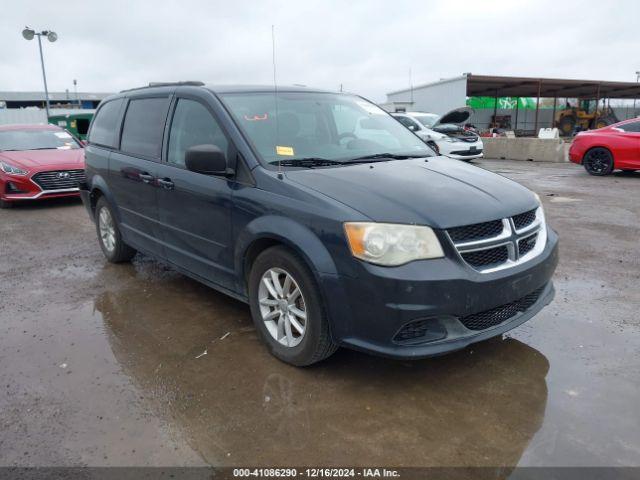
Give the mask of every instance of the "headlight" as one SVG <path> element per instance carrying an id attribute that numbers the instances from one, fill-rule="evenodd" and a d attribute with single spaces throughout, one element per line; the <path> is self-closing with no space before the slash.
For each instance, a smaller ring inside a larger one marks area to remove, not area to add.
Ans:
<path id="1" fill-rule="evenodd" d="M 15 167 L 4 162 L 0 162 L 0 168 L 6 173 L 14 175 L 27 175 L 28 171 Z"/>
<path id="2" fill-rule="evenodd" d="M 353 256 L 370 263 L 386 266 L 395 266 L 404 264 L 415 260 L 445 257 L 441 245 L 432 229 L 426 226 L 419 226 L 396 224 L 355 222 L 344 223 L 346 236 Z"/>

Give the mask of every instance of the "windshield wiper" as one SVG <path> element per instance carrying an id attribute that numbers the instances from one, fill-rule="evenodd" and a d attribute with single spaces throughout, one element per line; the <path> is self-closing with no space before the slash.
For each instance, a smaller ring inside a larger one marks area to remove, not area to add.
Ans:
<path id="1" fill-rule="evenodd" d="M 403 160 L 413 158 L 424 158 L 430 155 L 403 155 L 388 153 L 376 153 L 378 154 L 364 155 L 366 156 L 357 157 L 347 160 L 343 163 L 367 163 L 371 161 Z"/>
<path id="2" fill-rule="evenodd" d="M 327 166 L 342 165 L 343 162 L 336 161 L 322 158 L 318 157 L 309 157 L 305 158 L 287 159 L 273 161 L 269 164 L 275 165 L 279 165 L 287 167 L 301 167 L 310 168 L 323 166 Z"/>

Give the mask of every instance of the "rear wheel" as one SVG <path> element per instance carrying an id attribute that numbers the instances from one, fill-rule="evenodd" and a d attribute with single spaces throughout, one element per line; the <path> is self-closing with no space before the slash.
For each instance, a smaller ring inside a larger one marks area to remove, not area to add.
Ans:
<path id="1" fill-rule="evenodd" d="M 278 246 L 266 250 L 258 256 L 252 266 L 249 278 L 249 297 L 252 316 L 256 327 L 272 354 L 284 362 L 297 366 L 306 366 L 322 360 L 334 353 L 337 348 L 330 335 L 328 318 L 323 304 L 318 286 L 311 272 L 302 259 L 284 247 Z"/>
<path id="2" fill-rule="evenodd" d="M 136 250 L 126 244 L 123 240 L 112 210 L 105 198 L 101 197 L 97 203 L 95 213 L 97 235 L 100 246 L 105 256 L 109 262 L 116 263 L 120 263 L 130 261 L 136 253 Z"/>
<path id="3" fill-rule="evenodd" d="M 13 202 L 10 202 L 3 200 L 0 199 L 0 208 L 5 209 L 11 208 L 14 206 Z"/>
<path id="4" fill-rule="evenodd" d="M 602 176 L 610 174 L 613 171 L 614 165 L 613 157 L 611 153 L 608 149 L 601 147 L 597 147 L 588 151 L 584 156 L 583 163 L 585 170 L 590 174 L 596 176 Z"/>

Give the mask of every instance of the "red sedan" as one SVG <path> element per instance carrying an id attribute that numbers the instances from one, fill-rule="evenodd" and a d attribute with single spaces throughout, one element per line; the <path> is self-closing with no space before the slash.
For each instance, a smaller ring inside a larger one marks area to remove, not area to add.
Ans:
<path id="1" fill-rule="evenodd" d="M 640 170 L 640 118 L 635 118 L 595 130 L 578 133 L 574 139 L 569 151 L 569 157 L 572 162 L 583 165 L 589 174 L 600 176 L 609 174 L 615 169 L 627 171 Z"/>
<path id="2" fill-rule="evenodd" d="M 79 195 L 78 182 L 84 181 L 84 151 L 81 144 L 65 130 L 53 125 L 1 125 L 0 130 L 0 208 L 10 208 L 15 202 L 30 201 L 47 198 Z"/>

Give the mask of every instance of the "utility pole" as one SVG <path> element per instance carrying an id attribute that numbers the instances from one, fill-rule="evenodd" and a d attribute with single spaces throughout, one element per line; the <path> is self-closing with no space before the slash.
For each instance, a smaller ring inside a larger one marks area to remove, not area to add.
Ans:
<path id="1" fill-rule="evenodd" d="M 73 79 L 74 90 L 76 99 L 76 103 L 78 104 L 78 108 L 81 108 L 81 104 L 78 96 L 77 85 L 77 80 L 75 79 Z"/>

